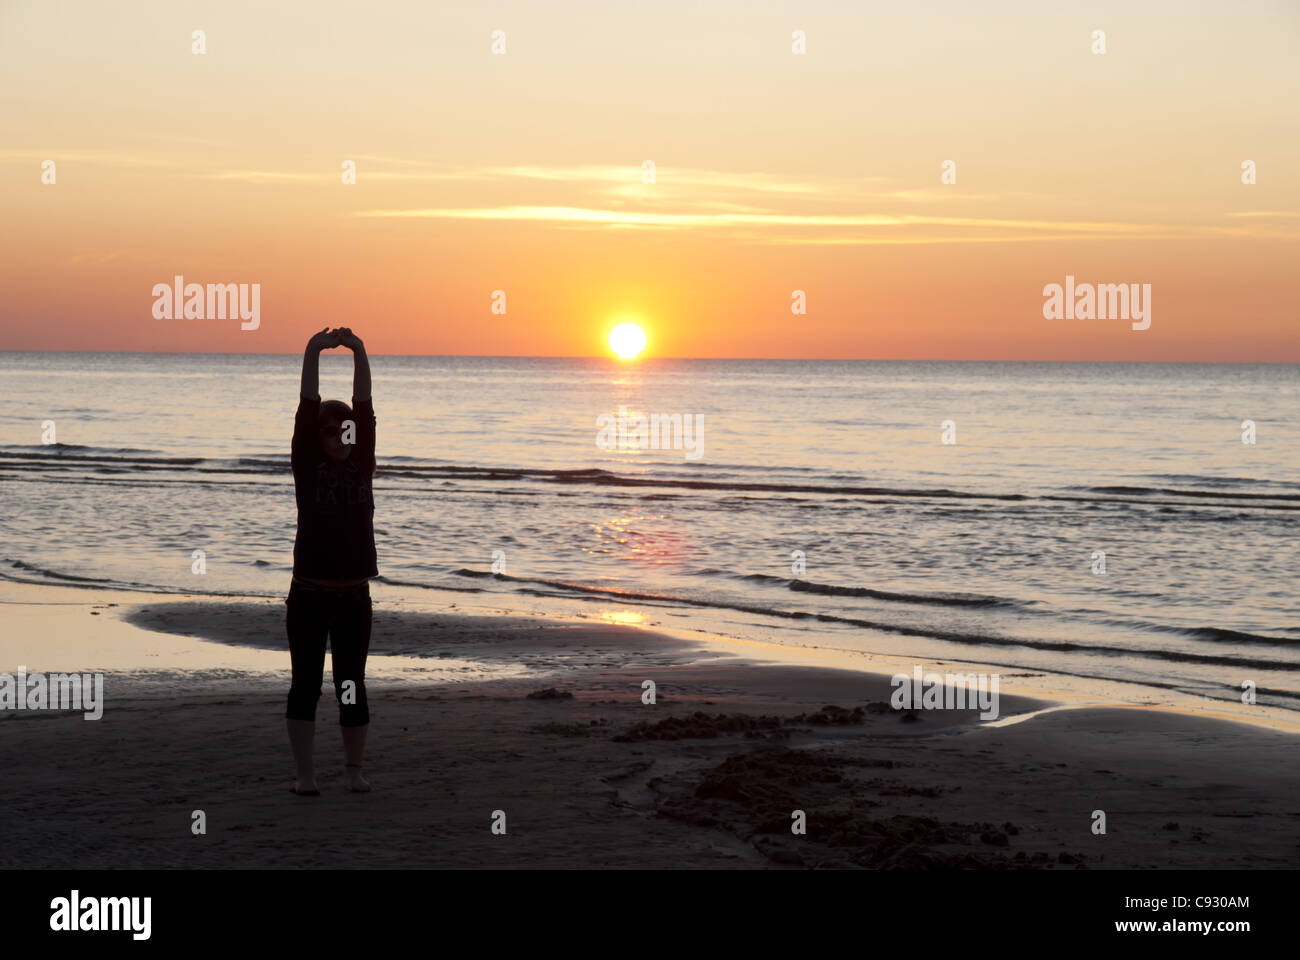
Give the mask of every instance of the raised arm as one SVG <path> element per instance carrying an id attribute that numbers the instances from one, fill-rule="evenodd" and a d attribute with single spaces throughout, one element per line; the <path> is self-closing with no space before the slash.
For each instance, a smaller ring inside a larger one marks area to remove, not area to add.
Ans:
<path id="1" fill-rule="evenodd" d="M 368 361 L 363 342 L 348 328 L 339 328 L 334 332 L 338 335 L 339 344 L 354 352 L 354 376 L 353 397 L 354 401 L 369 401 L 371 397 L 371 376 Z"/>
<path id="2" fill-rule="evenodd" d="M 340 333 L 324 328 L 310 339 L 304 354 L 300 391 L 302 397 L 310 399 L 319 397 L 319 355 L 322 350 L 340 346 Z"/>

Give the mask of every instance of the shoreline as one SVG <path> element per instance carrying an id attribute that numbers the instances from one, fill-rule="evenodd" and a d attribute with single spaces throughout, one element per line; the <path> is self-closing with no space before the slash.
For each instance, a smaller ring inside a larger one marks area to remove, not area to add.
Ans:
<path id="1" fill-rule="evenodd" d="M 99 722 L 64 713 L 0 713 L 0 760 L 8 771 L 5 867 L 529 867 L 1121 869 L 1290 866 L 1300 849 L 1292 800 L 1300 786 L 1300 739 L 1287 732 L 1164 709 L 1094 707 L 1003 693 L 999 720 L 981 723 L 970 710 L 893 711 L 888 673 L 836 668 L 758 658 L 756 645 L 703 647 L 670 631 L 535 617 L 375 610 L 386 631 L 367 670 L 373 719 L 366 765 L 373 793 L 344 793 L 335 708 L 328 680 L 317 716 L 318 799 L 290 794 L 292 765 L 282 719 L 288 683 L 288 651 L 231 643 L 283 623 L 280 601 L 213 603 L 208 599 L 119 593 L 1 584 L 0 595 L 10 639 L 0 644 L 1 672 L 25 655 L 29 671 L 89 669 L 92 661 L 110 671 L 107 706 Z M 433 656 L 410 657 L 412 645 L 435 636 Z M 196 809 L 208 819 L 205 836 L 190 833 Z M 498 809 L 507 817 L 504 837 L 489 829 Z M 1097 809 L 1107 814 L 1107 834 L 1091 831 Z M 646 679 L 657 685 L 654 705 L 641 702 Z M 807 833 L 790 832 L 800 810 Z"/>
<path id="2" fill-rule="evenodd" d="M 367 670 L 367 678 L 421 673 L 431 682 L 451 678 L 450 670 L 481 680 L 533 671 L 539 679 L 584 665 L 543 655 L 564 641 L 552 633 L 569 629 L 584 639 L 587 631 L 636 632 L 646 638 L 642 644 L 678 650 L 689 663 L 729 657 L 756 664 L 823 668 L 879 676 L 910 675 L 919 663 L 926 672 L 999 675 L 1002 695 L 1044 701 L 1042 711 L 1093 708 L 1164 711 L 1300 734 L 1300 712 L 1266 705 L 1249 705 L 1154 687 L 1136 680 L 1123 681 L 1038 670 L 1015 669 L 969 658 L 916 658 L 837 647 L 835 636 L 819 636 L 817 644 L 788 644 L 666 624 L 652 608 L 641 613 L 604 611 L 591 617 L 579 610 L 511 609 L 480 593 L 447 594 L 444 601 L 375 596 L 375 633 Z M 102 588 L 89 584 L 38 583 L 0 575 L 0 611 L 29 606 L 83 606 L 117 614 L 127 627 L 171 637 L 172 653 L 206 665 L 214 659 L 210 643 L 228 648 L 227 655 L 218 658 L 221 670 L 244 669 L 257 681 L 282 672 L 288 683 L 287 647 L 283 635 L 283 596 L 207 594 Z M 534 643 L 521 643 L 538 655 L 524 661 L 497 638 L 493 643 L 461 643 L 460 657 L 431 651 L 431 638 L 452 636 L 495 637 L 501 627 L 518 639 L 531 630 L 542 631 Z M 157 683 L 163 677 L 152 649 L 148 659 L 133 663 L 128 675 L 137 682 L 152 673 Z M 600 643 L 598 660 L 613 664 L 624 650 Z M 86 663 L 65 658 L 53 669 L 86 670 Z M 1002 716 L 985 724 L 1001 725 L 1025 719 Z M 18 666 L 11 655 L 8 669 L 0 659 L 0 672 Z"/>

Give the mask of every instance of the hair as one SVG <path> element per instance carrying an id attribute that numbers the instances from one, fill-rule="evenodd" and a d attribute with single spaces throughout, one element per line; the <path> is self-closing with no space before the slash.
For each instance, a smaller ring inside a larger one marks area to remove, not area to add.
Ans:
<path id="1" fill-rule="evenodd" d="M 345 402 L 338 400 L 329 400 L 321 403 L 317 422 L 336 418 L 341 422 L 347 419 L 351 419 L 353 414 L 352 408 Z M 372 455 L 369 466 L 370 475 L 374 476 L 377 471 L 377 464 L 375 459 Z"/>
<path id="2" fill-rule="evenodd" d="M 328 418 L 336 418 L 340 421 L 351 418 L 352 411 L 350 406 L 345 402 L 338 400 L 328 400 L 321 403 L 319 411 L 319 420 L 324 420 Z"/>

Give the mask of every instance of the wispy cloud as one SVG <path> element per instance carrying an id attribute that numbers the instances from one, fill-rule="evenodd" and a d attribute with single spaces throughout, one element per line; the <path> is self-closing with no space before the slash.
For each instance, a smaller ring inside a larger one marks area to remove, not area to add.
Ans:
<path id="1" fill-rule="evenodd" d="M 1085 233 L 1139 233 L 1162 229 L 1159 225 L 1090 221 L 1048 221 L 934 216 L 907 214 L 824 214 L 727 212 L 711 213 L 666 213 L 651 211 L 616 210 L 561 206 L 506 206 L 483 208 L 378 209 L 356 212 L 359 217 L 579 222 L 655 227 L 726 227 L 749 226 L 816 227 L 890 227 L 928 225 L 963 227 L 991 227 L 1028 230 L 1066 230 Z"/>
<path id="2" fill-rule="evenodd" d="M 999 218 L 899 213 L 791 213 L 745 208 L 695 212 L 681 210 L 613 209 L 558 205 L 512 205 L 495 207 L 376 209 L 354 212 L 357 217 L 411 219 L 501 221 L 544 223 L 567 228 L 610 229 L 660 229 L 725 230 L 737 239 L 776 244 L 839 245 L 966 243 L 1006 243 L 1036 240 L 1084 240 L 1123 237 L 1158 239 L 1199 236 L 1264 237 L 1274 239 L 1295 239 L 1300 235 L 1267 225 L 1230 227 L 1076 220 Z"/>
<path id="3" fill-rule="evenodd" d="M 52 160 L 59 164 L 103 165 L 157 168 L 175 166 L 174 162 L 156 153 L 140 153 L 99 150 L 69 149 L 50 146 L 45 148 L 0 148 L 0 162 L 41 162 L 45 160 Z"/>
<path id="4" fill-rule="evenodd" d="M 810 183 L 765 173 L 748 171 L 731 172 L 655 166 L 655 186 L 704 187 L 755 192 L 800 195 L 817 195 L 836 192 L 835 188 L 824 182 Z M 587 184 L 604 183 L 618 186 L 622 189 L 641 192 L 650 186 L 642 182 L 642 166 L 638 164 L 625 166 L 616 165 L 564 167 L 523 166 L 487 168 L 476 175 L 488 177 L 505 177 Z M 861 182 L 892 182 L 887 178 L 863 178 Z"/>
<path id="5" fill-rule="evenodd" d="M 657 165 L 653 185 L 642 182 L 642 164 L 488 165 L 450 169 L 439 159 L 360 154 L 342 158 L 356 160 L 360 182 L 498 183 L 496 201 L 509 183 L 546 185 L 546 203 L 388 207 L 355 212 L 353 217 L 542 223 L 565 229 L 720 231 L 740 240 L 777 244 L 846 245 L 957 243 L 1012 243 L 1033 240 L 1082 240 L 1121 236 L 1157 239 L 1199 236 L 1295 239 L 1297 234 L 1276 221 L 1295 219 L 1300 213 L 1278 210 L 1242 211 L 1225 214 L 1240 226 L 935 215 L 936 204 L 951 204 L 949 210 L 965 212 L 973 208 L 958 205 L 1018 199 L 1010 196 L 936 187 L 910 187 L 886 176 L 802 178 L 760 171 L 724 171 Z M 189 174 L 202 179 L 251 184 L 334 185 L 341 167 L 329 163 L 313 169 L 213 169 Z M 0 161 L 47 159 L 150 167 L 175 166 L 155 153 L 2 148 Z"/>
<path id="6" fill-rule="evenodd" d="M 640 164 L 620 165 L 540 166 L 530 165 L 498 166 L 451 170 L 428 167 L 421 161 L 406 161 L 395 158 L 360 155 L 340 158 L 358 161 L 358 177 L 371 180 L 473 182 L 521 180 L 568 184 L 579 187 L 615 187 L 615 193 L 625 190 L 637 195 L 655 187 L 672 188 L 685 187 L 810 196 L 841 193 L 845 186 L 807 182 L 760 172 L 728 172 L 681 168 L 656 168 L 656 185 L 643 184 Z M 203 178 L 225 180 L 307 182 L 332 180 L 335 176 L 335 167 L 324 170 L 275 171 L 256 169 L 221 170 L 200 174 Z M 866 177 L 852 181 L 858 184 L 893 183 L 890 178 Z M 365 168 L 367 162 L 405 167 L 397 170 Z"/>
<path id="7" fill-rule="evenodd" d="M 946 236 L 936 235 L 903 236 L 893 235 L 789 236 L 755 234 L 737 234 L 735 238 L 775 245 L 808 246 L 836 246 L 879 245 L 902 246 L 916 245 L 1013 243 L 1098 240 L 1105 237 L 1095 233 L 1035 233 L 1014 234 L 967 234 Z M 1155 233 L 1144 235 L 1144 239 L 1166 238 L 1173 235 Z"/>

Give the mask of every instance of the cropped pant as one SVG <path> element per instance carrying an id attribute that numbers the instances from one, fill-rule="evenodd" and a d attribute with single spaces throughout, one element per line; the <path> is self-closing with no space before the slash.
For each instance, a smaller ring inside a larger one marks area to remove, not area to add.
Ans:
<path id="1" fill-rule="evenodd" d="M 314 721 L 321 692 L 327 637 L 331 653 L 333 678 L 341 726 L 361 726 L 370 722 L 364 680 L 365 665 L 371 636 L 372 606 L 368 581 L 346 588 L 320 587 L 293 581 L 286 599 L 286 622 L 292 669 L 292 680 L 285 717 L 293 719 Z M 356 686 L 350 691 L 343 686 L 350 681 Z"/>

